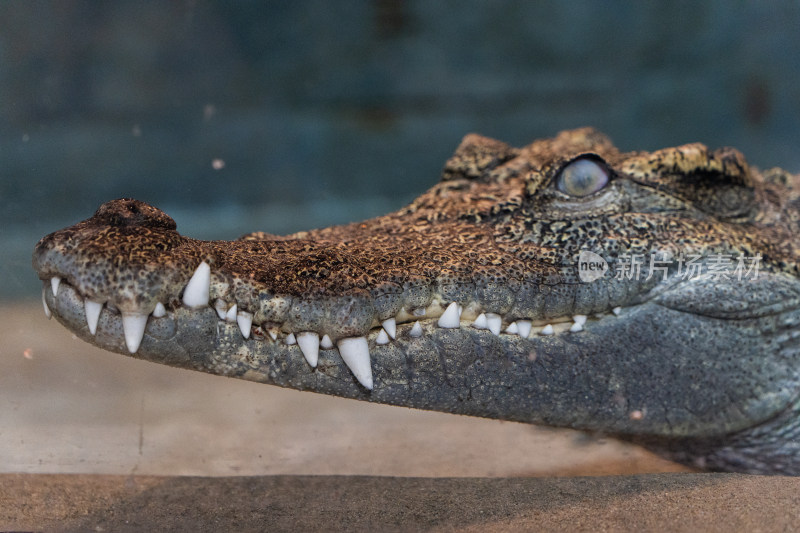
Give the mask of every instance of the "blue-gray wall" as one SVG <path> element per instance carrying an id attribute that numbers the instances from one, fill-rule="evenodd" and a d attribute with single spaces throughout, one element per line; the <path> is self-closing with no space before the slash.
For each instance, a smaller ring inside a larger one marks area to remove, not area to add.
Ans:
<path id="1" fill-rule="evenodd" d="M 278 233 L 358 219 L 401 206 L 436 181 L 440 167 L 465 133 L 475 131 L 519 145 L 566 128 L 591 124 L 607 132 L 622 149 L 648 149 L 694 141 L 739 147 L 757 166 L 780 166 L 799 172 L 800 87 L 800 2 L 424 1 L 171 2 L 1 1 L 0 19 L 0 297 L 36 296 L 40 287 L 29 265 L 32 246 L 42 234 L 90 216 L 102 201 L 129 195 L 152 203 L 172 213 L 183 233 L 202 238 L 232 237 L 257 229 Z M 223 159 L 225 168 L 214 170 L 212 160 Z"/>

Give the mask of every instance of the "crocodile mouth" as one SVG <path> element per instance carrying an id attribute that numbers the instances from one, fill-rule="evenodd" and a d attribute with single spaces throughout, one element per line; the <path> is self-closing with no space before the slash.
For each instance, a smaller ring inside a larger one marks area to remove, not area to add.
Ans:
<path id="1" fill-rule="evenodd" d="M 64 277 L 56 276 L 43 280 L 42 303 L 47 318 L 54 316 L 68 328 L 86 340 L 110 350 L 149 358 L 153 341 L 170 339 L 175 336 L 188 315 L 213 311 L 216 336 L 236 336 L 240 343 L 270 343 L 287 348 L 287 357 L 302 355 L 310 372 L 317 368 L 321 350 L 335 350 L 356 379 L 364 388 L 371 391 L 373 386 L 371 351 L 394 342 L 403 337 L 410 339 L 419 338 L 436 328 L 451 330 L 463 330 L 521 341 L 565 335 L 579 335 L 598 321 L 619 316 L 623 311 L 623 307 L 615 307 L 606 312 L 588 315 L 578 314 L 547 318 L 509 319 L 499 314 L 485 311 L 477 301 L 468 303 L 448 302 L 434 296 L 426 307 L 411 309 L 401 308 L 395 316 L 381 321 L 375 319 L 366 335 L 333 339 L 329 335 L 311 331 L 292 331 L 284 324 L 268 322 L 254 323 L 254 313 L 239 308 L 237 303 L 210 297 L 210 266 L 202 261 L 179 295 L 166 303 L 157 302 L 151 313 L 122 311 L 110 301 L 102 302 L 95 301 L 83 294 Z"/>

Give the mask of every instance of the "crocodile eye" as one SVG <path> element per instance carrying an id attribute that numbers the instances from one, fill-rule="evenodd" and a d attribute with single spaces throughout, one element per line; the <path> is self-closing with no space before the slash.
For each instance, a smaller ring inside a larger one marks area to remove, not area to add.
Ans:
<path id="1" fill-rule="evenodd" d="M 571 196 L 582 197 L 590 195 L 600 190 L 608 184 L 609 180 L 609 172 L 601 160 L 598 160 L 593 157 L 583 157 L 574 160 L 562 168 L 559 173 L 557 179 L 557 186 L 560 191 Z"/>

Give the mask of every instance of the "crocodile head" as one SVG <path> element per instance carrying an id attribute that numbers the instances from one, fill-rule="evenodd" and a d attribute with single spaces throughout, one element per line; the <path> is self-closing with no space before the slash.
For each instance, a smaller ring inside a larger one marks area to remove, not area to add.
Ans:
<path id="1" fill-rule="evenodd" d="M 681 460 L 716 468 L 746 471 L 800 473 L 799 343 L 800 301 L 797 236 L 800 180 L 778 169 L 759 174 L 733 149 L 710 150 L 698 143 L 652 152 L 620 153 L 604 135 L 582 128 L 519 149 L 476 135 L 467 136 L 444 168 L 440 182 L 402 210 L 372 220 L 283 236 L 255 232 L 235 241 L 201 241 L 180 235 L 169 215 L 131 198 L 107 202 L 89 219 L 45 237 L 36 245 L 32 263 L 43 281 L 44 309 L 80 337 L 105 349 L 171 365 L 323 393 L 434 410 L 600 431 L 636 441 Z"/>

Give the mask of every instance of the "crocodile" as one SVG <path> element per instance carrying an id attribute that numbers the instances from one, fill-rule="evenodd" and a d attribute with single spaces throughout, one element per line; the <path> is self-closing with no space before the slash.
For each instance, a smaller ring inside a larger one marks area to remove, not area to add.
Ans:
<path id="1" fill-rule="evenodd" d="M 399 211 L 365 221 L 281 236 L 255 232 L 233 241 L 202 241 L 180 235 L 168 214 L 142 202 L 125 198 L 104 203 L 91 218 L 44 237 L 35 247 L 33 265 L 43 283 L 43 309 L 83 340 L 105 349 L 164 364 L 302 390 L 409 407 L 582 430 L 638 443 L 675 461 L 710 470 L 800 475 L 800 277 L 797 233 L 800 228 L 800 177 L 779 169 L 758 171 L 734 148 L 711 149 L 696 143 L 650 152 L 621 152 L 597 130 L 583 127 L 519 148 L 474 134 L 467 135 L 442 170 L 440 182 Z"/>

